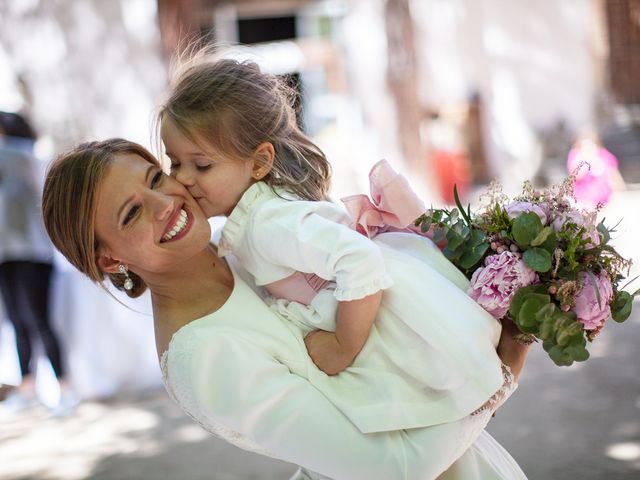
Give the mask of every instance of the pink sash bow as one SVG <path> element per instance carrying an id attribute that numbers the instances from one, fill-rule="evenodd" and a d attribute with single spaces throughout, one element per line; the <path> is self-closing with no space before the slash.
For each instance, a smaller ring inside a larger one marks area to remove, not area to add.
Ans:
<path id="1" fill-rule="evenodd" d="M 371 199 L 363 194 L 349 196 L 341 199 L 346 209 L 353 221 L 353 227 L 359 232 L 371 238 L 386 231 L 399 231 L 406 230 L 425 235 L 420 228 L 414 226 L 414 221 L 426 211 L 424 204 L 411 188 L 405 178 L 394 170 L 386 160 L 381 160 L 373 166 L 369 174 Z"/>
<path id="2" fill-rule="evenodd" d="M 372 201 L 364 194 L 348 196 L 341 199 L 348 213 L 353 221 L 353 228 L 360 233 L 371 238 L 381 233 L 389 231 L 405 231 L 419 234 L 431 238 L 431 232 L 422 232 L 420 228 L 414 225 L 414 221 L 425 212 L 424 204 L 410 187 L 406 179 L 401 175 L 394 171 L 386 160 L 381 160 L 373 166 L 369 175 Z M 308 305 L 319 291 L 327 285 L 328 281 L 314 274 L 297 272 L 288 277 L 264 286 L 272 296 L 298 302 Z"/>

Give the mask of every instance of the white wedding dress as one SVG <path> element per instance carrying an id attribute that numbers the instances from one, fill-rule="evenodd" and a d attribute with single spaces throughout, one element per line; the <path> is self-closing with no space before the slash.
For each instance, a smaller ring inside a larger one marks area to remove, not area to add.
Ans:
<path id="1" fill-rule="evenodd" d="M 484 431 L 494 409 L 516 389 L 509 372 L 505 369 L 505 385 L 483 409 L 458 421 L 422 428 L 364 434 L 324 395 L 308 381 L 309 372 L 317 370 L 305 351 L 302 331 L 270 310 L 251 284 L 242 278 L 247 274 L 233 267 L 233 259 L 229 259 L 234 274 L 235 284 L 231 295 L 220 309 L 186 325 L 176 332 L 161 359 L 161 366 L 167 391 L 186 413 L 208 431 L 241 448 L 303 466 L 294 479 L 373 480 L 403 479 L 408 480 L 436 479 L 445 480 L 518 480 L 526 477 L 511 456 Z"/>

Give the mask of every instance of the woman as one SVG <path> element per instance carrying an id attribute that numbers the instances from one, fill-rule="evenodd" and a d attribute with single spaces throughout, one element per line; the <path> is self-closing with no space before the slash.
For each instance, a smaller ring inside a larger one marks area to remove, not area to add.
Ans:
<path id="1" fill-rule="evenodd" d="M 144 148 L 121 139 L 84 144 L 57 159 L 48 172 L 43 197 L 44 222 L 55 245 L 74 266 L 98 283 L 106 276 L 131 296 L 139 296 L 147 286 L 151 289 L 157 349 L 167 389 L 181 407 L 206 429 L 240 447 L 301 465 L 326 477 L 303 470 L 297 478 L 370 479 L 509 479 L 526 478 L 510 456 L 483 430 L 495 406 L 505 399 L 501 396 L 491 399 L 486 408 L 457 422 L 417 429 L 363 434 L 307 380 L 309 372 L 316 368 L 306 352 L 302 331 L 270 310 L 233 265 L 218 257 L 215 247 L 209 244 L 210 226 L 196 202 L 178 182 L 163 174 L 156 160 Z M 502 360 L 518 374 L 527 352 L 504 334 L 499 348 Z M 514 385 L 505 385 L 505 391 L 511 391 Z"/>
<path id="2" fill-rule="evenodd" d="M 77 401 L 67 380 L 61 343 L 50 321 L 49 308 L 49 294 L 53 268 L 51 261 L 53 249 L 42 225 L 36 160 L 33 150 L 36 134 L 28 121 L 21 114 L 0 112 L 0 223 L 3 233 L 0 237 L 0 299 L 6 310 L 7 317 L 13 325 L 21 377 L 20 383 L 7 397 L 2 406 L 16 412 L 37 404 L 35 361 L 34 350 L 41 345 L 51 365 L 60 389 L 59 403 L 51 407 L 53 415 L 60 416 L 72 414 Z"/>

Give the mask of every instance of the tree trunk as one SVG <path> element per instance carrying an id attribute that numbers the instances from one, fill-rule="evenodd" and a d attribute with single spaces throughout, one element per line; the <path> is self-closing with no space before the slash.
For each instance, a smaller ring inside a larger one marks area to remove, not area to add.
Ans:
<path id="1" fill-rule="evenodd" d="M 420 136 L 421 108 L 418 96 L 417 79 L 417 64 L 413 25 L 409 5 L 409 0 L 387 0 L 385 11 L 386 28 L 388 49 L 387 83 L 396 107 L 398 139 L 403 156 L 411 170 L 424 173 L 426 162 Z"/>
<path id="2" fill-rule="evenodd" d="M 157 0 L 159 26 L 160 30 L 164 57 L 168 61 L 181 53 L 189 46 L 200 40 L 201 34 L 201 24 L 202 0 Z"/>

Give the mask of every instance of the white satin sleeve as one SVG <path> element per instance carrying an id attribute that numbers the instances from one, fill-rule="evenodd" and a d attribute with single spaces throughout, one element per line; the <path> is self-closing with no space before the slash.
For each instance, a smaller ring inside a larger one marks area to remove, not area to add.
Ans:
<path id="1" fill-rule="evenodd" d="M 247 253 L 258 257 L 256 261 L 289 267 L 294 270 L 306 273 L 313 273 L 324 279 L 335 281 L 336 285 L 334 295 L 339 301 L 359 299 L 391 286 L 392 282 L 386 273 L 382 253 L 377 245 L 345 224 L 347 215 L 342 208 L 329 202 L 289 201 L 281 199 L 274 199 L 259 206 L 251 216 L 247 232 Z M 260 279 L 258 274 L 256 279 L 261 283 Z"/>
<path id="2" fill-rule="evenodd" d="M 288 368 L 247 340 L 219 335 L 201 342 L 195 347 L 190 363 L 191 378 L 198 412 L 192 412 L 204 426 L 210 423 L 223 425 L 275 457 L 301 466 L 336 480 L 410 480 L 435 479 L 460 457 L 476 439 L 486 424 L 484 416 L 468 417 L 460 421 L 424 428 L 372 434 L 363 434 L 332 404 L 306 380 L 290 372 Z"/>

